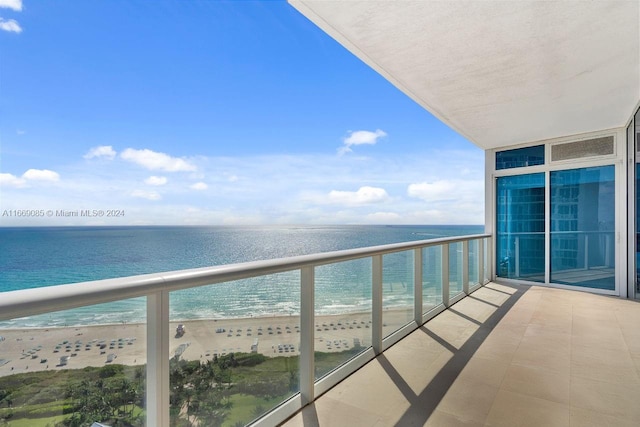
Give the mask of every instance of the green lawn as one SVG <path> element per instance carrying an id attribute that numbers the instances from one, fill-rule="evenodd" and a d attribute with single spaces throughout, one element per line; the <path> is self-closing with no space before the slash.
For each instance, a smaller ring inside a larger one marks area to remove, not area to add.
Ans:
<path id="1" fill-rule="evenodd" d="M 246 424 L 256 418 L 255 409 L 260 405 L 266 412 L 281 402 L 281 398 L 264 399 L 249 395 L 243 394 L 235 394 L 230 396 L 230 399 L 233 405 L 228 417 L 223 423 L 223 427 L 231 427 L 235 425 L 239 422 Z"/>
<path id="2" fill-rule="evenodd" d="M 134 378 L 137 369 L 144 373 L 144 367 L 136 367 L 114 365 L 104 368 L 87 368 L 75 370 L 46 371 L 0 377 L 0 392 L 10 390 L 16 417 L 8 423 L 9 427 L 50 427 L 64 419 L 66 415 L 60 415 L 65 407 L 73 403 L 67 396 L 68 390 L 80 384 L 82 380 L 94 381 L 100 378 L 107 380 L 114 378 Z M 238 363 L 231 371 L 231 387 L 225 392 L 232 404 L 223 426 L 232 427 L 241 423 L 248 423 L 263 413 L 269 411 L 298 390 L 298 356 L 281 356 L 270 358 L 258 355 L 237 353 L 235 356 Z M 331 353 L 315 352 L 316 375 L 320 376 L 333 369 L 358 353 L 362 349 L 351 349 L 346 351 Z M 0 416 L 7 408 L 0 395 Z M 46 416 L 41 418 L 25 418 L 29 416 Z M 141 409 L 137 408 L 135 413 L 140 413 Z"/>
<path id="3" fill-rule="evenodd" d="M 9 422 L 7 427 L 52 427 L 56 423 L 61 421 L 66 417 L 62 415 L 50 417 L 35 419 L 25 419 L 25 418 Z"/>

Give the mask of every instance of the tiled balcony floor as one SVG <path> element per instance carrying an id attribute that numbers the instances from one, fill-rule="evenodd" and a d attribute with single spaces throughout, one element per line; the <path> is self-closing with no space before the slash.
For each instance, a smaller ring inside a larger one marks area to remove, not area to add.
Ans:
<path id="1" fill-rule="evenodd" d="M 640 302 L 579 292 L 540 287 L 508 286 L 490 283 L 445 311 L 373 360 L 285 423 L 286 427 L 301 426 L 510 426 L 640 426 Z"/>

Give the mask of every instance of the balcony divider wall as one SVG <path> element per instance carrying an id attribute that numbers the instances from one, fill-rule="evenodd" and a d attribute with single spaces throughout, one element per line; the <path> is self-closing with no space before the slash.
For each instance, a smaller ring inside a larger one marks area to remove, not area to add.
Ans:
<path id="1" fill-rule="evenodd" d="M 632 115 L 626 128 L 627 152 L 627 179 L 629 184 L 627 212 L 628 242 L 627 247 L 628 255 L 627 259 L 628 265 L 627 271 L 629 296 L 633 298 L 640 299 L 640 284 L 638 267 L 640 264 L 640 241 L 639 237 L 640 213 L 640 157 L 638 154 L 640 151 L 640 107 L 638 107 Z"/>

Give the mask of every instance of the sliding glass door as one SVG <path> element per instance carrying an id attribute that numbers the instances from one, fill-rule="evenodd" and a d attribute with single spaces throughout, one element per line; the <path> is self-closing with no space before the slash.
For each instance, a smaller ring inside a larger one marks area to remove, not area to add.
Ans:
<path id="1" fill-rule="evenodd" d="M 551 262 L 550 281 L 554 283 L 609 290 L 615 290 L 615 166 L 604 166 L 555 171 L 551 171 L 551 228 Z"/>
<path id="2" fill-rule="evenodd" d="M 615 186 L 616 165 L 602 163 L 598 165 L 566 169 L 555 163 L 545 171 L 497 176 L 495 183 L 496 276 L 503 278 L 600 290 L 608 293 L 616 291 L 616 190 Z M 567 161 L 563 165 L 570 166 Z"/>
<path id="3" fill-rule="evenodd" d="M 540 173 L 497 177 L 496 230 L 496 256 L 497 267 L 496 274 L 501 277 L 539 282 L 545 282 L 545 173 Z"/>

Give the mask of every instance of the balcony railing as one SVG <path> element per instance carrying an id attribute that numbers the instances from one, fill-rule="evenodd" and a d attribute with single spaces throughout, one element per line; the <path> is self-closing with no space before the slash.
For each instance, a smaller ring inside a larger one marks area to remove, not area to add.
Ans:
<path id="1" fill-rule="evenodd" d="M 86 282 L 2 293 L 0 300 L 0 322 L 15 319 L 142 297 L 146 297 L 146 426 L 168 427 L 170 423 L 170 358 L 174 353 L 176 360 L 189 344 L 184 343 L 178 352 L 171 353 L 172 326 L 181 319 L 170 319 L 170 299 L 188 290 L 235 281 L 263 279 L 284 273 L 297 282 L 289 293 L 293 303 L 284 313 L 275 308 L 273 314 L 297 317 L 296 334 L 288 335 L 299 337 L 298 345 L 285 346 L 298 356 L 295 390 L 271 410 L 265 410 L 254 422 L 261 425 L 277 425 L 412 331 L 489 280 L 491 273 L 491 236 L 486 234 L 410 242 L 269 260 Z M 322 324 L 320 314 L 346 320 L 352 308 L 325 313 L 316 288 L 328 281 L 337 280 L 335 275 L 325 274 L 330 269 L 342 268 L 345 286 L 349 286 L 348 272 L 365 267 L 370 282 L 358 285 L 356 292 L 365 299 L 360 312 L 368 321 Z M 335 347 L 352 349 L 334 366 L 318 366 L 318 352 L 335 351 Z M 324 335 L 328 336 L 336 330 L 361 329 L 359 338 L 354 338 L 354 344 L 328 339 L 323 348 L 319 342 Z M 90 345 L 112 346 L 124 344 L 122 339 L 104 343 L 85 343 L 88 352 Z M 208 352 L 200 355 L 201 363 L 214 353 Z M 276 356 L 281 355 L 275 345 L 272 351 Z M 75 345 L 78 350 L 82 344 L 78 339 Z M 216 301 L 208 301 L 208 305 L 215 306 Z M 247 307 L 246 318 L 252 308 Z M 223 353 L 216 349 L 216 357 Z M 293 330 L 287 325 L 287 334 Z"/>

